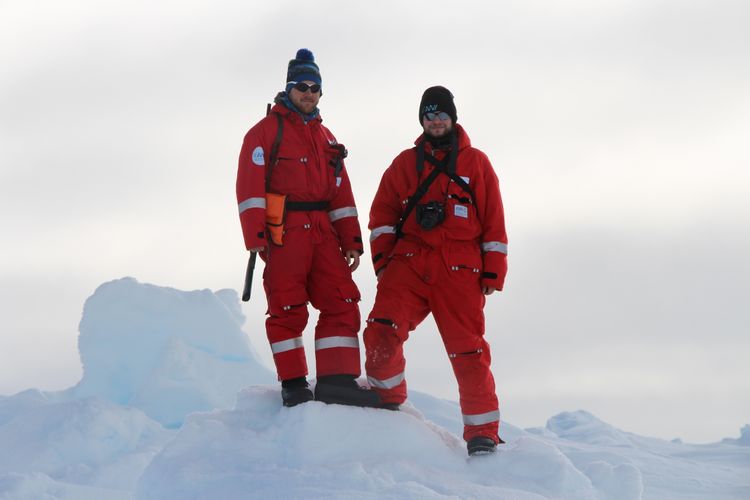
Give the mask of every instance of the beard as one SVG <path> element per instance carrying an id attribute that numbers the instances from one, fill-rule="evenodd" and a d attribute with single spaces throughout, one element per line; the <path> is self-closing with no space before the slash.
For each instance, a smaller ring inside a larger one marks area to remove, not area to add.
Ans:
<path id="1" fill-rule="evenodd" d="M 443 148 L 451 145 L 451 138 L 454 130 L 451 124 L 437 131 L 426 128 L 424 131 L 425 139 L 436 148 Z"/>

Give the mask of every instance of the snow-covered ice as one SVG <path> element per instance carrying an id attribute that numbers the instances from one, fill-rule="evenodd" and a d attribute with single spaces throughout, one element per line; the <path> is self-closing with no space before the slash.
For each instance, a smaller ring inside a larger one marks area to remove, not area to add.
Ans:
<path id="1" fill-rule="evenodd" d="M 139 283 L 130 277 L 103 284 L 85 304 L 78 342 L 85 375 L 77 385 L 65 391 L 46 392 L 30 389 L 11 396 L 0 396 L 0 499 L 105 499 L 389 498 L 393 499 L 452 498 L 630 500 L 711 499 L 750 499 L 750 425 L 743 428 L 740 436 L 704 446 L 644 437 L 615 428 L 584 411 L 567 412 L 551 417 L 544 428 L 522 429 L 504 422 L 500 433 L 507 442 L 495 455 L 468 458 L 461 437 L 462 426 L 458 404 L 413 391 L 401 412 L 356 408 L 312 402 L 292 408 L 282 407 L 275 375 L 261 363 L 242 328 L 244 320 L 235 291 L 183 291 Z"/>
<path id="2" fill-rule="evenodd" d="M 241 327 L 245 320 L 236 294 L 233 290 L 182 292 L 174 289 L 138 283 L 135 279 L 125 278 L 101 285 L 86 302 L 80 326 L 79 347 L 84 371 L 82 379 L 71 391 L 73 397 L 97 396 L 119 404 L 124 404 L 142 409 L 146 414 L 168 427 L 178 427 L 187 414 L 194 411 L 232 407 L 237 391 L 252 381 L 259 383 L 272 383 L 276 376 L 261 364 Z"/>

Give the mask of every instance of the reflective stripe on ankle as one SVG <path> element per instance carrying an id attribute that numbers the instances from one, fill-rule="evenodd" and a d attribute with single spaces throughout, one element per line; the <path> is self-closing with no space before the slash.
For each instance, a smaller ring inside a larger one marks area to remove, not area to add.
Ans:
<path id="1" fill-rule="evenodd" d="M 303 341 L 302 337 L 298 337 L 286 340 L 272 343 L 271 348 L 273 354 L 277 354 L 291 350 L 303 347 Z"/>
<path id="2" fill-rule="evenodd" d="M 471 415 L 462 414 L 463 421 L 464 425 L 482 425 L 499 421 L 500 415 L 499 410 L 495 410 L 487 413 Z"/>
<path id="3" fill-rule="evenodd" d="M 357 337 L 334 336 L 318 339 L 315 342 L 315 349 L 319 350 L 338 347 L 351 348 L 359 349 L 359 343 Z"/>
<path id="4" fill-rule="evenodd" d="M 384 380 L 380 380 L 370 376 L 367 377 L 369 383 L 373 386 L 382 389 L 391 389 L 397 386 L 404 381 L 406 373 L 402 372 L 390 378 Z"/>

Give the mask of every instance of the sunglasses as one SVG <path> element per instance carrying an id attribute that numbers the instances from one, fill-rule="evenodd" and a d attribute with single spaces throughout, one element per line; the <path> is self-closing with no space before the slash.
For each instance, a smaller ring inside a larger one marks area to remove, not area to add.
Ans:
<path id="1" fill-rule="evenodd" d="M 318 93 L 321 89 L 321 84 L 315 84 L 309 85 L 304 82 L 293 82 L 294 84 L 293 88 L 294 88 L 300 92 L 304 93 L 310 90 L 313 94 Z"/>
<path id="2" fill-rule="evenodd" d="M 441 120 L 449 120 L 451 116 L 444 112 L 438 112 L 436 113 L 432 112 L 428 112 L 424 114 L 424 116 L 428 121 Z"/>

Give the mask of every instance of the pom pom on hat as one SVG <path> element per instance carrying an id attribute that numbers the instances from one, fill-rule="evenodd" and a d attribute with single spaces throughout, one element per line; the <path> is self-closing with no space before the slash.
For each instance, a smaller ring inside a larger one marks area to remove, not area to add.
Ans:
<path id="1" fill-rule="evenodd" d="M 312 52 L 308 49 L 304 48 L 302 48 L 298 50 L 295 58 L 298 60 L 303 61 L 314 61 L 314 56 Z"/>

